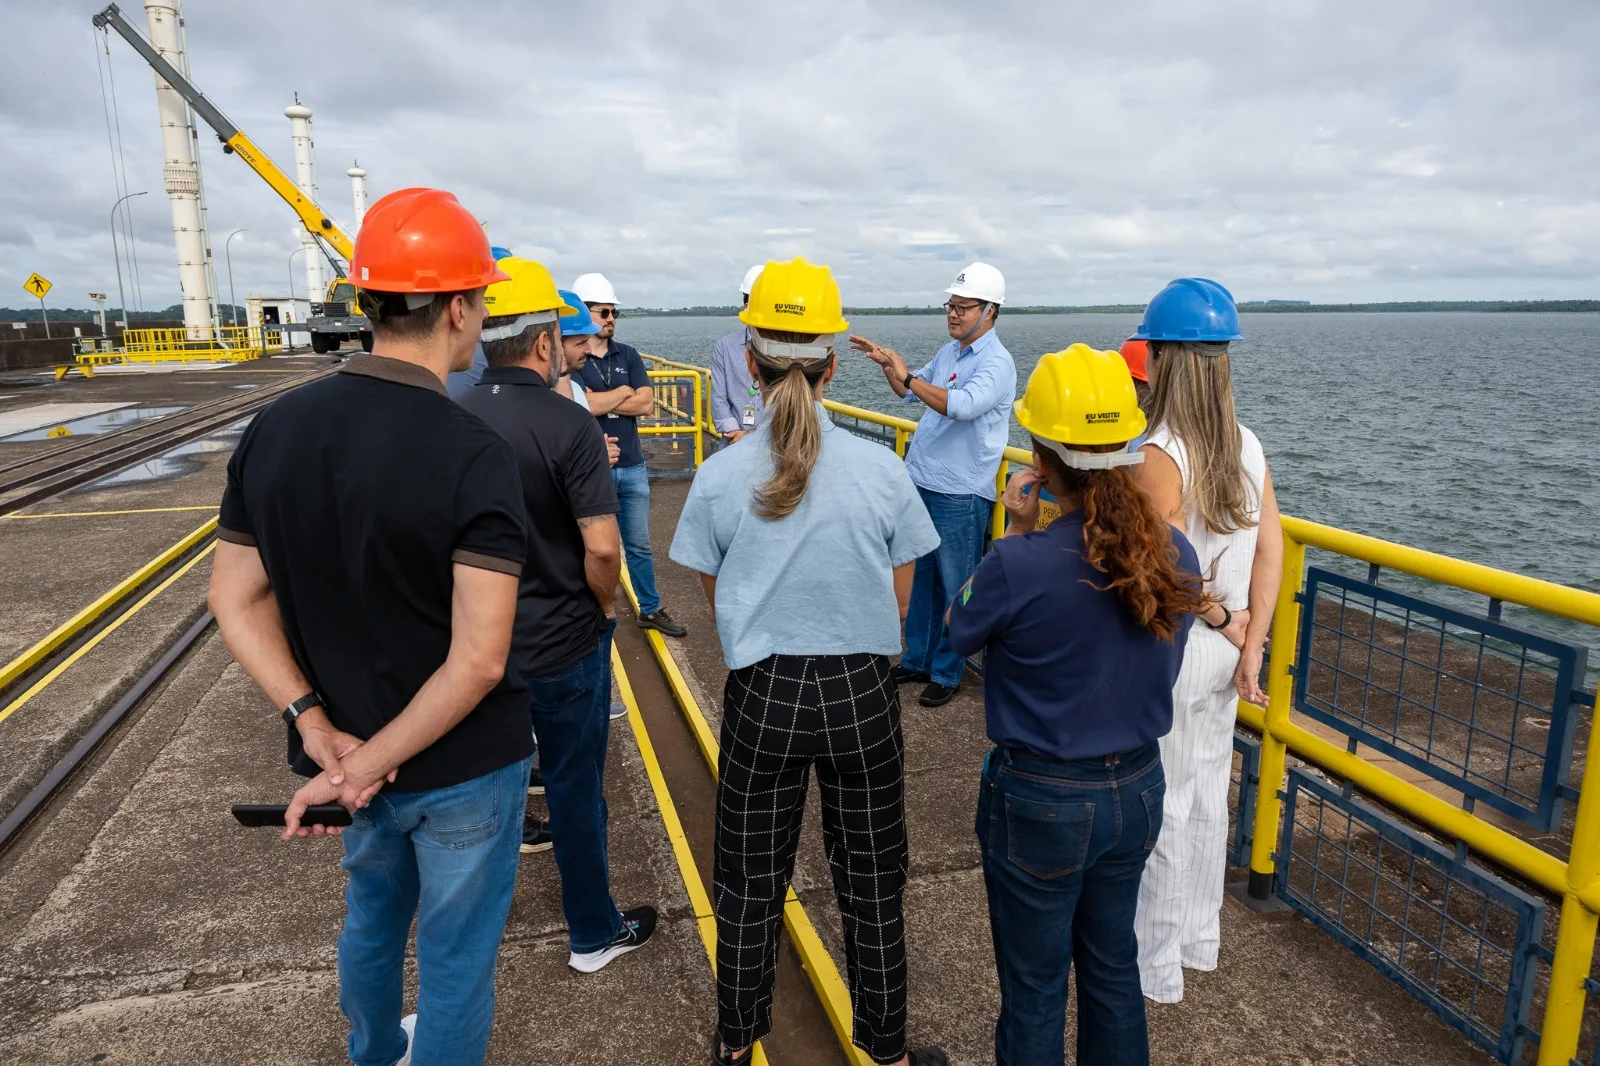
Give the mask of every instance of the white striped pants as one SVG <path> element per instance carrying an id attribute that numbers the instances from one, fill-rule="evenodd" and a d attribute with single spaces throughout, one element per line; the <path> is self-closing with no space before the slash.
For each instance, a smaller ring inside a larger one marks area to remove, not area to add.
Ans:
<path id="1" fill-rule="evenodd" d="M 1228 803 L 1237 697 L 1232 680 L 1241 653 L 1221 635 L 1197 621 L 1190 631 L 1184 659 L 1175 687 L 1173 730 L 1159 741 L 1167 780 L 1162 830 L 1143 874 L 1135 922 L 1142 990 L 1147 998 L 1160 1003 L 1178 1003 L 1183 997 L 1183 968 L 1210 971 L 1217 966 L 1229 816 Z"/>

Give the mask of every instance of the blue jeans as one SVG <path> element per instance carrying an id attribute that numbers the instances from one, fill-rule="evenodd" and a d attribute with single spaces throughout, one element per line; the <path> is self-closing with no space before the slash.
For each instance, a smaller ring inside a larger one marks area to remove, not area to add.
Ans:
<path id="1" fill-rule="evenodd" d="M 905 623 L 905 650 L 900 665 L 929 675 L 933 682 L 952 687 L 958 685 L 965 671 L 965 659 L 953 650 L 943 619 L 953 599 L 970 576 L 980 561 L 994 503 L 979 495 L 937 493 L 918 487 L 918 492 L 941 539 L 938 548 L 916 561 L 911 596 Z"/>
<path id="2" fill-rule="evenodd" d="M 339 1003 L 350 1023 L 349 1056 L 356 1066 L 392 1066 L 405 1052 L 402 987 L 406 945 L 413 916 L 417 917 L 418 1017 L 412 1060 L 422 1066 L 467 1066 L 484 1062 L 493 1014 L 495 968 L 517 874 L 529 762 L 528 758 L 455 786 L 423 792 L 380 792 L 343 834 L 347 913 L 338 947 Z"/>
<path id="3" fill-rule="evenodd" d="M 1118 755 L 1066 762 L 1008 749 L 994 749 L 985 762 L 976 817 L 1002 1001 L 995 1039 L 997 1066 L 1064 1062 L 1064 1033 L 1069 971 L 1077 966 L 1077 1062 L 1082 1066 L 1149 1066 L 1148 1030 L 1137 962 L 1138 951 L 1134 922 L 1142 873 L 1161 828 L 1165 781 L 1157 744 Z"/>
<path id="4" fill-rule="evenodd" d="M 608 812 L 604 796 L 604 773 L 609 732 L 610 656 L 615 620 L 605 621 L 596 651 L 548 675 L 523 675 L 531 696 L 532 723 L 540 742 L 539 754 L 556 863 L 560 874 L 562 905 L 572 953 L 587 953 L 606 947 L 622 929 L 622 919 L 610 896 L 607 831 Z"/>
<path id="5" fill-rule="evenodd" d="M 655 578 L 649 528 L 650 507 L 649 502 L 650 493 L 646 464 L 612 467 L 611 474 L 619 499 L 618 522 L 630 579 L 639 602 L 639 614 L 644 615 L 653 614 L 661 608 Z"/>

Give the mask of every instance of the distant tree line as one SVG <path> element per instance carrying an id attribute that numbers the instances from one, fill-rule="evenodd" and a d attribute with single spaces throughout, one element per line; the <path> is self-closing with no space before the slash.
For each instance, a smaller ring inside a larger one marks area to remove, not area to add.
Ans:
<path id="1" fill-rule="evenodd" d="M 124 316 L 117 308 L 107 306 L 106 311 L 107 321 L 126 319 L 131 323 L 143 321 L 181 321 L 184 316 L 183 304 L 174 304 L 162 310 L 146 311 L 129 310 Z M 71 322 L 98 321 L 99 310 L 93 309 L 46 307 L 49 322 Z M 37 307 L 18 309 L 0 306 L 0 322 L 42 322 L 41 310 Z M 234 309 L 241 323 L 246 322 L 246 307 L 237 304 Z M 219 305 L 219 313 L 224 320 L 232 320 L 228 305 Z"/>
<path id="2" fill-rule="evenodd" d="M 1273 300 L 1241 302 L 1238 309 L 1246 313 L 1340 313 L 1470 312 L 1485 313 L 1513 312 L 1600 312 L 1600 300 L 1474 301 L 1407 301 L 1366 303 L 1319 304 L 1301 301 Z M 1102 304 L 1098 305 L 1058 305 L 1006 306 L 1005 315 L 1030 314 L 1137 314 L 1144 310 L 1144 304 Z M 729 305 L 680 308 L 624 308 L 623 315 L 635 317 L 679 317 L 708 316 L 725 317 L 737 315 L 739 307 Z M 921 307 L 845 307 L 846 315 L 896 316 L 903 315 L 944 315 L 942 306 L 930 305 Z"/>
<path id="3" fill-rule="evenodd" d="M 1454 312 L 1498 313 L 1503 312 L 1600 312 L 1600 299 L 1521 301 L 1398 301 L 1394 302 L 1326 304 L 1282 300 L 1242 302 L 1238 308 L 1245 313 L 1363 313 Z M 1098 305 L 1057 305 L 1007 306 L 1004 314 L 1139 314 L 1145 309 L 1143 304 L 1102 304 Z M 742 308 L 732 305 L 717 306 L 701 305 L 682 308 L 623 308 L 623 315 L 634 317 L 735 317 Z M 944 315 L 941 305 L 915 307 L 846 307 L 844 312 L 851 315 L 896 316 Z M 184 317 L 181 303 L 156 311 L 129 311 L 127 317 L 130 322 L 180 320 Z M 51 322 L 98 321 L 98 313 L 95 309 L 51 308 L 47 309 Z M 0 322 L 41 322 L 40 309 L 0 307 Z M 227 305 L 218 308 L 223 320 L 232 319 Z M 245 321 L 246 309 L 240 305 L 236 309 L 240 321 Z M 108 322 L 117 312 L 108 306 Z"/>

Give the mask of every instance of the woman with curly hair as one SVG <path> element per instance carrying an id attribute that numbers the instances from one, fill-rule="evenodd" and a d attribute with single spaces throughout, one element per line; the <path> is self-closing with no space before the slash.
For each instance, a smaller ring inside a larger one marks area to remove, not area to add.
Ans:
<path id="1" fill-rule="evenodd" d="M 1126 447 L 1146 429 L 1128 368 L 1118 354 L 1081 345 L 1042 357 L 1014 411 L 1033 438 L 1034 466 L 1014 476 L 1002 497 L 1010 525 L 956 598 L 948 616 L 952 642 L 962 655 L 986 649 L 985 713 L 992 748 L 984 763 L 976 818 L 1001 994 L 995 1057 L 1000 1066 L 1062 1061 L 1069 970 L 1078 970 L 1077 1061 L 1081 1064 L 1148 1064 L 1148 1038 L 1133 923 L 1141 873 L 1162 826 L 1164 775 L 1158 740 L 1172 726 L 1172 695 L 1192 614 L 1206 609 L 1194 551 L 1182 533 L 1158 517 L 1129 471 L 1144 458 Z M 1063 514 L 1042 531 L 1037 526 L 1041 484 L 1059 501 Z"/>

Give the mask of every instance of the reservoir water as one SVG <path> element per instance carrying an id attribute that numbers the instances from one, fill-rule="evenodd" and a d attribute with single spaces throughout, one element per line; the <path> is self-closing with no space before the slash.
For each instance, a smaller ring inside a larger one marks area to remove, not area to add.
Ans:
<path id="1" fill-rule="evenodd" d="M 1239 417 L 1263 442 L 1285 513 L 1600 593 L 1600 320 L 1600 314 L 1366 313 L 1247 314 L 1232 360 Z M 1001 315 L 999 333 L 1018 363 L 1019 391 L 1040 355 L 1080 341 L 1112 350 L 1137 327 L 1138 315 Z M 714 339 L 739 326 L 735 318 L 639 318 L 623 319 L 617 337 L 651 354 L 706 366 Z M 850 330 L 898 350 L 913 369 L 923 364 L 947 338 L 941 316 L 855 316 Z M 859 353 L 843 351 L 830 399 L 916 418 L 923 408 L 901 406 L 874 365 Z M 1508 609 L 1506 619 L 1590 647 L 1590 677 L 1600 665 L 1600 632 Z M 1481 613 L 1485 603 L 1427 589 L 1423 594 Z M 1026 447 L 1026 440 L 1013 423 L 1013 443 Z"/>

